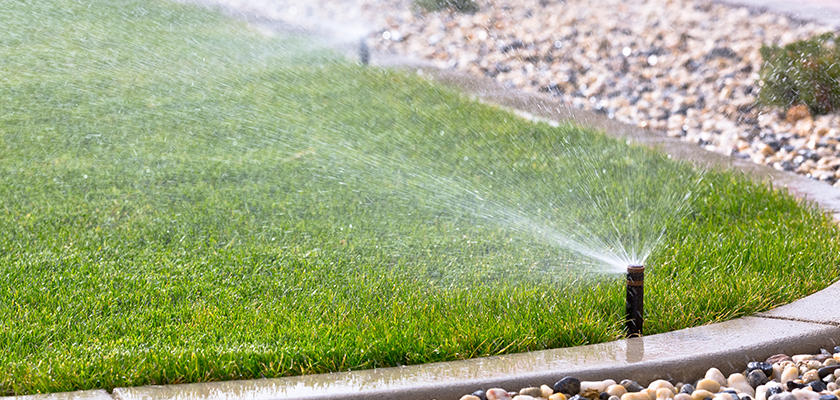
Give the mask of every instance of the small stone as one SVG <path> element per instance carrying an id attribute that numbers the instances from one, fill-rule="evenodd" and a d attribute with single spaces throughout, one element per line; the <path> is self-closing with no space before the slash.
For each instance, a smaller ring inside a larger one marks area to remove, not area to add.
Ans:
<path id="1" fill-rule="evenodd" d="M 708 391 L 712 393 L 716 393 L 720 391 L 721 385 L 720 383 L 713 379 L 706 378 L 701 380 L 697 382 L 696 390 L 704 390 Z"/>
<path id="2" fill-rule="evenodd" d="M 582 393 L 589 390 L 595 390 L 599 392 L 604 392 L 608 386 L 615 383 L 614 381 L 606 382 L 608 381 L 580 381 L 580 392 Z"/>
<path id="3" fill-rule="evenodd" d="M 667 388 L 658 388 L 656 392 L 656 399 L 659 400 L 665 400 L 672 399 L 674 396 L 674 391 L 671 390 Z"/>
<path id="4" fill-rule="evenodd" d="M 818 375 L 820 379 L 822 379 L 830 375 L 834 375 L 836 370 L 840 370 L 840 365 L 832 365 L 830 366 L 826 366 L 819 369 L 818 370 Z"/>
<path id="5" fill-rule="evenodd" d="M 803 383 L 808 383 L 821 380 L 820 379 L 818 370 L 814 369 L 811 369 L 806 372 L 802 375 L 802 379 Z"/>
<path id="6" fill-rule="evenodd" d="M 477 390 L 470 394 L 477 397 L 481 400 L 487 400 L 486 394 L 484 390 Z"/>
<path id="7" fill-rule="evenodd" d="M 465 395 L 461 397 L 460 400 L 482 400 L 478 397 L 473 395 Z"/>
<path id="8" fill-rule="evenodd" d="M 512 400 L 512 396 L 508 392 L 503 389 L 497 388 L 493 388 L 486 391 L 486 396 L 487 400 Z"/>
<path id="9" fill-rule="evenodd" d="M 825 390 L 827 390 L 827 384 L 821 381 L 814 381 L 809 383 L 806 386 L 811 388 L 814 392 L 821 392 Z"/>
<path id="10" fill-rule="evenodd" d="M 682 393 L 678 393 L 674 398 L 674 400 L 693 400 L 693 398 L 689 394 L 681 392 Z"/>
<path id="11" fill-rule="evenodd" d="M 548 399 L 551 400 L 567 400 L 567 398 L 564 394 L 560 393 L 555 393 L 551 395 L 550 395 Z"/>
<path id="12" fill-rule="evenodd" d="M 621 396 L 620 400 L 654 400 L 645 392 L 628 392 Z"/>
<path id="13" fill-rule="evenodd" d="M 765 397 L 769 400 L 769 398 L 776 394 L 784 393 L 785 392 L 785 388 L 781 386 L 773 386 L 768 388 L 767 388 L 766 392 Z"/>
<path id="14" fill-rule="evenodd" d="M 769 381 L 765 372 L 761 369 L 755 369 L 750 371 L 747 378 L 748 383 L 754 388 L 757 388 L 758 386 L 766 384 Z M 772 366 L 770 370 L 772 371 Z"/>
<path id="15" fill-rule="evenodd" d="M 618 384 L 614 384 L 607 388 L 606 392 L 613 396 L 621 397 L 623 394 L 627 393 L 627 389 L 623 386 Z"/>
<path id="16" fill-rule="evenodd" d="M 781 384 L 785 384 L 798 378 L 799 376 L 799 369 L 793 366 L 784 369 L 781 375 L 780 380 Z"/>
<path id="17" fill-rule="evenodd" d="M 645 389 L 641 385 L 636 382 L 631 380 L 626 379 L 621 381 L 621 385 L 625 387 L 625 389 L 629 392 L 640 392 Z"/>
<path id="18" fill-rule="evenodd" d="M 787 392 L 782 392 L 784 393 L 774 394 L 767 399 L 770 400 L 797 400 L 797 397 L 792 394 L 793 393 Z"/>
<path id="19" fill-rule="evenodd" d="M 711 392 L 706 390 L 700 389 L 696 389 L 691 395 L 692 399 L 695 400 L 703 400 L 707 398 L 714 398 L 714 393 Z"/>
<path id="20" fill-rule="evenodd" d="M 540 387 L 541 393 L 541 397 L 548 398 L 554 393 L 553 389 L 547 385 L 541 385 Z"/>
<path id="21" fill-rule="evenodd" d="M 513 397 L 512 400 L 536 400 L 536 398 L 532 396 L 528 395 L 522 395 L 520 394 Z"/>
<path id="22" fill-rule="evenodd" d="M 814 356 L 810 354 L 802 354 L 798 355 L 795 355 L 791 357 L 792 361 L 795 363 L 802 363 L 806 361 L 810 361 L 810 360 L 814 359 Z"/>
<path id="23" fill-rule="evenodd" d="M 772 364 L 780 363 L 784 361 L 792 361 L 792 360 L 789 355 L 781 354 L 777 354 L 767 358 L 765 362 Z"/>
<path id="24" fill-rule="evenodd" d="M 747 373 L 756 370 L 760 370 L 764 373 L 766 377 L 772 376 L 773 372 L 773 367 L 771 363 L 754 361 L 747 364 Z"/>
<path id="25" fill-rule="evenodd" d="M 690 396 L 695 389 L 695 387 L 693 385 L 689 384 L 684 384 L 680 389 L 680 393 L 689 394 Z"/>
<path id="26" fill-rule="evenodd" d="M 840 400 L 838 397 L 833 394 L 822 394 L 824 395 L 820 395 L 819 400 Z"/>
<path id="27" fill-rule="evenodd" d="M 785 385 L 788 390 L 788 391 L 792 391 L 796 389 L 801 389 L 805 387 L 805 385 L 796 381 L 792 380 L 793 381 L 787 381 Z"/>
<path id="28" fill-rule="evenodd" d="M 817 393 L 810 390 L 796 390 L 791 392 L 795 397 L 798 400 L 818 400 L 820 395 Z"/>
<path id="29" fill-rule="evenodd" d="M 601 391 L 597 389 L 593 389 L 589 388 L 591 389 L 581 390 L 581 391 L 579 395 L 581 398 L 592 400 L 600 400 Z"/>
<path id="30" fill-rule="evenodd" d="M 541 389 L 537 387 L 527 387 L 529 388 L 524 388 L 520 390 L 519 394 L 521 395 L 525 395 L 535 397 L 542 397 L 542 389 Z"/>
<path id="31" fill-rule="evenodd" d="M 727 385 L 731 388 L 753 397 L 755 396 L 755 389 L 747 381 L 744 375 L 740 373 L 735 373 L 730 375 L 727 381 Z"/>
<path id="32" fill-rule="evenodd" d="M 796 105 L 789 108 L 786 113 L 785 118 L 787 122 L 792 124 L 800 120 L 807 118 L 811 118 L 811 114 L 809 108 L 803 104 L 799 104 L 801 105 Z"/>
<path id="33" fill-rule="evenodd" d="M 705 379 L 711 379 L 715 381 L 722 386 L 726 385 L 727 381 L 726 377 L 723 374 L 719 369 L 713 367 L 708 370 L 705 375 Z"/>
<path id="34" fill-rule="evenodd" d="M 668 389 L 672 393 L 671 396 L 673 396 L 677 391 L 673 384 L 665 380 L 661 380 L 652 381 L 648 388 L 649 389 L 657 390 L 662 389 Z"/>
<path id="35" fill-rule="evenodd" d="M 553 389 L 555 393 L 561 393 L 569 395 L 577 395 L 580 391 L 580 380 L 576 379 L 577 378 L 567 376 L 555 383 Z"/>

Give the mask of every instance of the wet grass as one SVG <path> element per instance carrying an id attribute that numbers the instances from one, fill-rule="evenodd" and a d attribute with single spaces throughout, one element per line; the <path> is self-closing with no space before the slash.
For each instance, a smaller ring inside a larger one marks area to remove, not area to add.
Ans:
<path id="1" fill-rule="evenodd" d="M 621 337 L 623 300 L 622 276 L 573 267 L 582 261 L 559 248 L 550 232 L 588 232 L 598 238 L 616 232 L 624 242 L 640 241 L 668 228 L 648 262 L 646 332 L 655 333 L 741 316 L 785 303 L 826 286 L 838 277 L 838 229 L 824 216 L 788 196 L 730 174 L 699 173 L 654 151 L 627 145 L 581 128 L 530 123 L 427 82 L 413 74 L 360 68 L 298 37 L 269 38 L 210 11 L 161 1 L 21 1 L 4 4 L 0 19 L 0 319 L 0 395 L 139 385 L 270 377 L 422 363 L 608 341 Z"/>

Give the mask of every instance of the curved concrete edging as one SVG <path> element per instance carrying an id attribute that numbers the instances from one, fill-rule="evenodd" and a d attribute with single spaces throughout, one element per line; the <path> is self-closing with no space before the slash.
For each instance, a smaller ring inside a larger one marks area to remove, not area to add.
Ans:
<path id="1" fill-rule="evenodd" d="M 584 380 L 619 379 L 630 377 L 644 384 L 656 379 L 691 381 L 702 376 L 709 367 L 715 366 L 726 374 L 742 371 L 747 361 L 762 360 L 776 353 L 810 353 L 822 348 L 840 344 L 840 308 L 832 306 L 840 296 L 840 281 L 815 294 L 764 313 L 720 323 L 638 338 L 584 346 L 459 361 L 392 368 L 284 378 L 124 388 L 116 388 L 111 395 L 103 390 L 95 390 L 16 397 L 0 397 L 0 400 L 44 400 L 271 399 L 402 399 L 408 400 L 455 399 L 478 388 L 501 387 L 509 390 L 552 383 L 563 376 L 572 375 Z M 434 69 L 414 60 L 387 59 L 380 56 L 379 65 L 416 68 L 443 84 L 455 87 L 485 102 L 509 108 L 525 117 L 553 121 L 569 120 L 604 131 L 611 135 L 660 148 L 677 159 L 686 160 L 703 167 L 739 170 L 755 179 L 770 181 L 775 187 L 786 188 L 797 197 L 816 204 L 840 221 L 840 189 L 796 175 L 734 158 L 699 150 L 696 146 L 611 120 L 602 115 L 564 107 L 542 96 L 507 89 L 494 82 L 476 78 L 455 71 Z M 832 18 L 834 26 L 840 26 L 840 6 L 830 2 L 831 13 L 819 8 L 825 0 L 806 0 L 820 17 L 805 13 L 803 8 L 787 10 L 792 4 L 779 0 L 716 0 L 724 3 L 743 4 L 790 14 L 794 10 L 799 18 Z"/>

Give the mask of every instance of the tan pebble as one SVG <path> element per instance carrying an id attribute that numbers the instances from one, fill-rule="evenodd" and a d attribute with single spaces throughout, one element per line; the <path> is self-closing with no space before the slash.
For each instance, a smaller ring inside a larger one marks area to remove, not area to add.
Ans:
<path id="1" fill-rule="evenodd" d="M 487 400 L 511 400 L 511 397 L 509 393 L 503 389 L 497 388 L 493 388 L 486 391 L 486 396 Z"/>
<path id="2" fill-rule="evenodd" d="M 707 390 L 697 389 L 691 394 L 692 400 L 703 400 L 707 398 L 714 398 L 714 393 L 711 392 Z"/>
<path id="3" fill-rule="evenodd" d="M 729 387 L 748 395 L 751 397 L 755 397 L 755 389 L 747 382 L 746 378 L 743 374 L 739 373 L 735 373 L 730 375 L 727 381 Z"/>
<path id="4" fill-rule="evenodd" d="M 801 354 L 799 355 L 795 355 L 791 357 L 792 361 L 795 363 L 802 363 L 802 362 L 811 360 L 815 357 L 814 356 L 809 354 Z"/>
<path id="5" fill-rule="evenodd" d="M 622 385 L 616 384 L 609 386 L 606 391 L 609 395 L 621 397 L 623 395 L 627 392 L 626 388 Z"/>
<path id="6" fill-rule="evenodd" d="M 521 394 L 516 396 L 511 400 L 536 400 L 536 398 L 532 396 L 528 395 L 521 395 Z"/>
<path id="7" fill-rule="evenodd" d="M 519 394 L 521 395 L 525 395 L 535 397 L 541 397 L 542 395 L 542 389 L 541 389 L 537 387 L 527 387 L 529 388 L 524 388 L 520 390 Z"/>
<path id="8" fill-rule="evenodd" d="M 840 388 L 840 386 L 838 386 L 836 382 L 830 382 L 826 385 L 828 391 L 832 392 Z"/>
<path id="9" fill-rule="evenodd" d="M 834 395 L 840 397 L 840 390 L 836 390 L 831 393 Z"/>
<path id="10" fill-rule="evenodd" d="M 723 392 L 721 393 L 717 393 L 715 394 L 713 399 L 716 400 L 736 400 L 734 399 L 733 399 L 730 393 Z"/>
<path id="11" fill-rule="evenodd" d="M 794 366 L 790 366 L 785 368 L 781 375 L 780 380 L 781 384 L 786 384 L 787 382 L 792 381 L 798 378 L 799 374 L 799 369 Z"/>
<path id="12" fill-rule="evenodd" d="M 840 364 L 838 361 L 832 358 L 828 358 L 823 362 L 823 366 L 831 366 Z M 833 166 L 835 169 L 837 165 L 840 165 L 840 158 L 836 158 L 830 163 L 829 164 L 831 167 L 833 163 Z"/>
<path id="13" fill-rule="evenodd" d="M 461 397 L 460 400 L 480 400 L 480 398 L 476 396 L 472 395 L 465 395 Z"/>
<path id="14" fill-rule="evenodd" d="M 808 388 L 809 389 L 794 389 L 791 393 L 796 396 L 797 400 L 819 400 L 820 394 Z"/>
<path id="15" fill-rule="evenodd" d="M 693 399 L 690 394 L 689 396 L 687 393 L 678 393 L 674 398 L 674 400 L 693 400 Z"/>
<path id="16" fill-rule="evenodd" d="M 554 393 L 547 398 L 550 400 L 567 400 L 566 396 L 562 393 Z"/>
<path id="17" fill-rule="evenodd" d="M 554 394 L 553 389 L 547 385 L 541 385 L 540 390 L 541 388 L 541 397 L 548 398 L 553 394 Z"/>
<path id="18" fill-rule="evenodd" d="M 780 380 L 781 375 L 784 369 L 784 367 L 780 364 L 773 364 L 773 376 L 771 377 L 767 377 L 772 381 L 776 381 Z"/>
<path id="19" fill-rule="evenodd" d="M 604 381 L 580 381 L 580 393 L 590 390 L 595 390 L 599 393 L 604 392 L 607 386 Z"/>
<path id="20" fill-rule="evenodd" d="M 626 393 L 621 396 L 621 400 L 652 400 L 648 394 L 644 391 L 640 392 L 632 392 Z"/>
<path id="21" fill-rule="evenodd" d="M 655 399 L 656 397 L 656 390 L 646 388 L 642 390 L 642 392 L 647 394 L 647 396 L 651 399 Z"/>
<path id="22" fill-rule="evenodd" d="M 811 370 L 802 375 L 802 380 L 805 384 L 819 380 L 818 370 Z"/>
<path id="23" fill-rule="evenodd" d="M 667 388 L 661 388 L 656 390 L 656 400 L 663 400 L 672 399 L 674 396 L 674 391 L 671 390 Z"/>
<path id="24" fill-rule="evenodd" d="M 716 380 L 707 378 L 699 381 L 696 386 L 696 390 L 704 390 L 708 391 L 712 393 L 716 393 L 720 390 L 721 386 Z"/>
<path id="25" fill-rule="evenodd" d="M 677 391 L 673 384 L 665 380 L 657 380 L 652 382 L 651 383 L 648 387 L 650 389 L 658 390 L 664 388 L 670 390 L 674 395 Z"/>
<path id="26" fill-rule="evenodd" d="M 787 111 L 785 116 L 785 120 L 789 123 L 794 123 L 800 120 L 807 118 L 811 119 L 811 114 L 809 108 L 806 106 L 801 104 L 790 107 Z"/>

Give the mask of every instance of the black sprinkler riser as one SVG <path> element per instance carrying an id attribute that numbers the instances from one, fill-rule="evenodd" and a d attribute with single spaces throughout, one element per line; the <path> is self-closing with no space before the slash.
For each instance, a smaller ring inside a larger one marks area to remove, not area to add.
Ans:
<path id="1" fill-rule="evenodd" d="M 643 329 L 644 287 L 644 266 L 636 265 L 627 266 L 626 316 L 626 333 L 628 338 L 642 336 Z"/>

